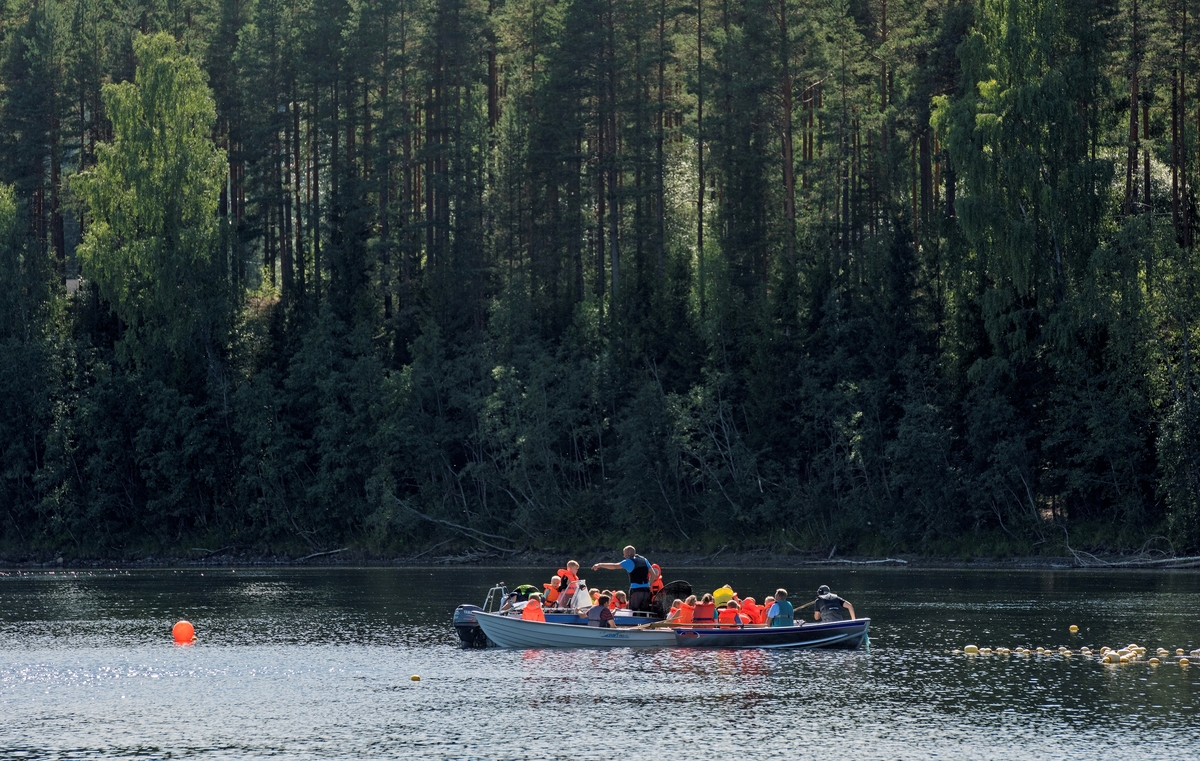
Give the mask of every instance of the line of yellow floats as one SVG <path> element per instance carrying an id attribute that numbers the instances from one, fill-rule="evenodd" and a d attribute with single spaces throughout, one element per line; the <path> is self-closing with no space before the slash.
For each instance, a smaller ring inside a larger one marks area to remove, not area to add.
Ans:
<path id="1" fill-rule="evenodd" d="M 950 652 L 955 655 L 963 654 L 968 656 L 991 655 L 1018 655 L 1028 657 L 1036 655 L 1058 655 L 1068 657 L 1075 655 L 1075 652 L 1064 646 L 1053 648 L 1038 647 L 1034 649 L 1019 647 L 1011 649 L 1004 647 L 991 648 L 968 644 L 960 650 L 956 649 Z M 1086 646 L 1078 650 L 1079 655 L 1088 658 L 1097 656 L 1100 662 L 1109 665 L 1117 665 L 1133 663 L 1147 657 L 1148 649 L 1133 642 L 1120 649 L 1113 649 L 1106 646 L 1094 651 Z M 1187 652 L 1182 648 L 1178 648 L 1173 652 L 1178 666 L 1186 668 L 1191 664 L 1190 658 L 1200 659 L 1200 648 Z M 1159 646 L 1154 655 L 1143 661 L 1152 666 L 1157 666 L 1164 662 L 1170 662 L 1172 655 L 1168 649 Z M 1078 626 L 1073 625 L 1069 628 L 1072 633 L 1078 633 Z"/>

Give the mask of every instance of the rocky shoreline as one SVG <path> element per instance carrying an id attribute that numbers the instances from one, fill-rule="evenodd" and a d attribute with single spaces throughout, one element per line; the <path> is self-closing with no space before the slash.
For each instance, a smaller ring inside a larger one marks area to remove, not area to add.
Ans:
<path id="1" fill-rule="evenodd" d="M 70 558 L 62 556 L 0 555 L 0 568 L 32 569 L 222 567 L 529 567 L 562 564 L 568 556 L 578 559 L 582 565 L 610 561 L 620 548 L 593 548 L 569 550 L 535 550 L 506 554 L 476 550 L 450 554 L 421 553 L 417 555 L 389 557 L 347 548 L 322 551 L 306 555 L 262 554 L 250 548 L 231 547 L 194 553 L 190 556 L 126 558 Z M 709 554 L 662 551 L 647 548 L 643 553 L 667 569 L 698 568 L 770 568 L 815 567 L 881 569 L 991 569 L 995 570 L 1138 569 L 1200 569 L 1200 558 L 1179 558 L 1124 555 L 1091 556 L 1086 560 L 1069 556 L 1031 556 L 1002 558 L 972 557 L 944 557 L 904 554 L 884 558 L 859 556 L 831 557 L 823 554 L 796 552 L 787 553 L 765 550 L 735 552 L 724 550 Z"/>

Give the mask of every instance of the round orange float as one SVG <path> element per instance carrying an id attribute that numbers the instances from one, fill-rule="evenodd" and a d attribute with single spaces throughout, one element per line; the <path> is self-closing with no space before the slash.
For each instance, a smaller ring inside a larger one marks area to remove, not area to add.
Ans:
<path id="1" fill-rule="evenodd" d="M 174 625 L 172 631 L 174 641 L 178 644 L 192 644 L 195 640 L 195 633 L 193 625 L 189 622 L 185 620 L 181 620 Z"/>

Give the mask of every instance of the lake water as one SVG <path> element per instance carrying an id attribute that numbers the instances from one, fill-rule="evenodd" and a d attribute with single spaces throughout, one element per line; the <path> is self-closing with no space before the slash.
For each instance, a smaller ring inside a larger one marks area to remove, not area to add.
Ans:
<path id="1" fill-rule="evenodd" d="M 853 759 L 1200 759 L 1200 665 L 1106 666 L 1086 657 L 961 656 L 949 652 L 970 642 L 982 646 L 1093 646 L 1200 647 L 1200 575 L 1188 572 L 968 571 L 804 569 L 665 571 L 707 590 L 725 583 L 760 600 L 777 586 L 789 587 L 794 600 L 806 600 L 819 584 L 828 583 L 873 620 L 869 651 L 463 651 L 449 620 L 458 602 L 481 602 L 487 587 L 498 580 L 541 583 L 553 569 L 206 569 L 181 570 L 0 572 L 0 759 L 180 758 L 395 759 L 545 759 L 819 757 L 838 751 Z M 199 642 L 187 648 L 172 645 L 169 627 L 183 617 L 195 623 Z M 622 573 L 590 573 L 594 587 L 619 584 Z"/>

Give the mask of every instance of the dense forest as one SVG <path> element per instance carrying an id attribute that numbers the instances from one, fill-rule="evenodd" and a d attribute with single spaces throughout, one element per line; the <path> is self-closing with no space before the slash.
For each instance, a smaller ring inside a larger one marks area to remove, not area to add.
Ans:
<path id="1" fill-rule="evenodd" d="M 654 548 L 981 555 L 1184 550 L 1200 547 L 1200 372 L 1191 360 L 1200 307 L 1195 247 L 1200 236 L 1200 3 L 1193 0 L 49 0 L 3 0 L 0 4 L 0 555 L 124 558 L 235 546 L 300 555 L 348 545 L 378 555 L 610 545 L 630 539 Z"/>

